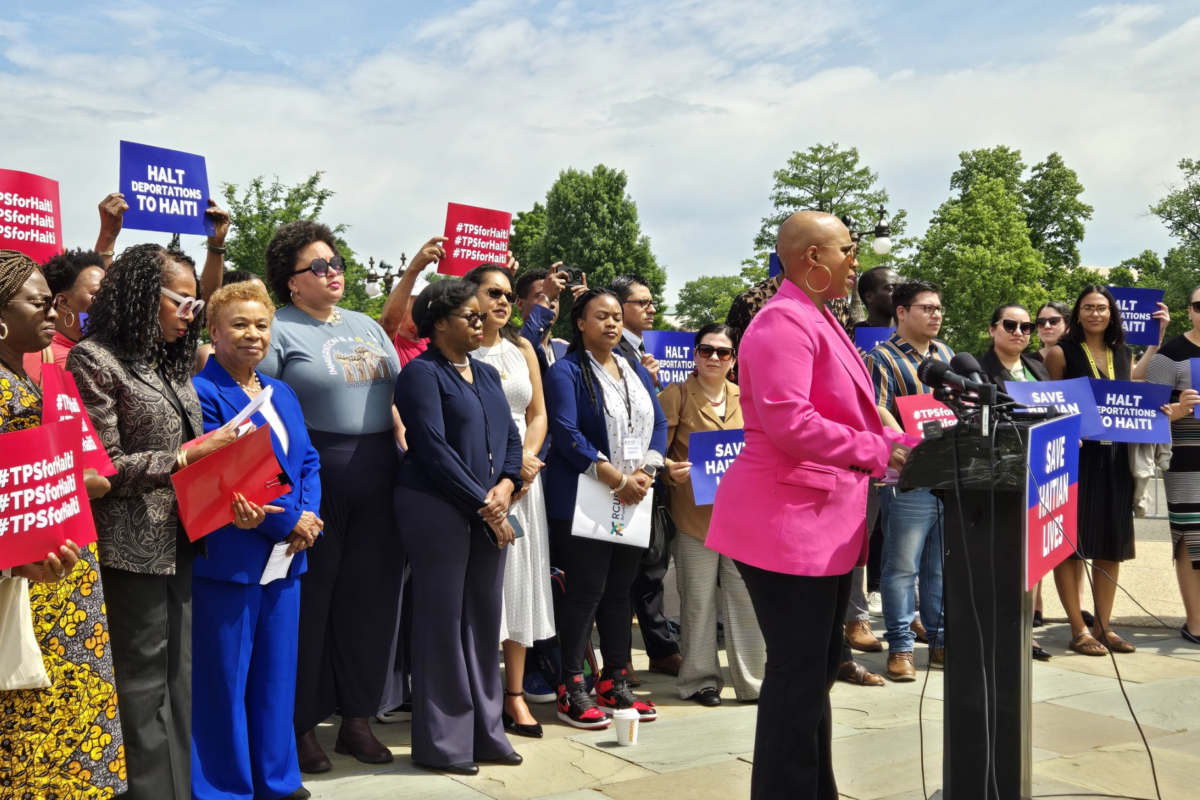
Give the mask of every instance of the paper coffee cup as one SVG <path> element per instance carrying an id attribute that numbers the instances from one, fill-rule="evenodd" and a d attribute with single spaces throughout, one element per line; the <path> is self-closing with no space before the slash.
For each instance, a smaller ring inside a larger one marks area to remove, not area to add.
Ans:
<path id="1" fill-rule="evenodd" d="M 618 744 L 622 746 L 631 746 L 637 744 L 638 732 L 640 721 L 640 713 L 634 709 L 622 709 L 614 712 L 612 718 Z"/>

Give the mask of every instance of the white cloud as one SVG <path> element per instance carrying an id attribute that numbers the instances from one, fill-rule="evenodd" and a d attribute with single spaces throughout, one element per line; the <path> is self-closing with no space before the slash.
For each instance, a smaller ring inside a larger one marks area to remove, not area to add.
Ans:
<path id="1" fill-rule="evenodd" d="M 1191 100 L 1191 78 L 1200 66 L 1200 17 L 1158 36 L 1147 33 L 1157 7 L 1100 7 L 1080 17 L 1055 48 L 1017 63 L 968 64 L 935 73 L 914 60 L 887 74 L 860 65 L 877 46 L 854 4 L 674 0 L 606 6 L 604 11 L 565 1 L 538 16 L 516 1 L 483 0 L 427 21 L 388 48 L 343 66 L 268 74 L 225 69 L 201 58 L 192 33 L 182 40 L 165 35 L 176 19 L 147 6 L 122 7 L 109 15 L 150 46 L 120 57 L 59 49 L 26 26 L 0 25 L 0 55 L 19 69 L 0 73 L 0 166 L 38 172 L 61 180 L 68 242 L 85 245 L 95 233 L 95 203 L 116 185 L 119 138 L 206 154 L 213 183 L 277 174 L 292 183 L 321 168 L 337 195 L 327 208 L 329 220 L 349 223 L 349 240 L 360 253 L 392 259 L 441 231 L 447 200 L 521 211 L 540 199 L 561 169 L 605 164 L 626 169 L 644 228 L 669 271 L 671 295 L 691 276 L 735 271 L 768 209 L 771 174 L 795 151 L 818 141 L 856 145 L 918 232 L 947 193 L 959 151 L 1002 143 L 1021 149 L 1030 165 L 1055 149 L 1078 171 L 1097 214 L 1082 252 L 1087 263 L 1110 264 L 1150 246 L 1162 250 L 1169 243 L 1158 222 L 1142 215 L 1175 176 L 1175 161 L 1193 152 L 1200 112 Z M 230 35 L 235 46 L 273 54 L 270 49 Z M 128 231 L 125 244 L 143 235 Z"/>

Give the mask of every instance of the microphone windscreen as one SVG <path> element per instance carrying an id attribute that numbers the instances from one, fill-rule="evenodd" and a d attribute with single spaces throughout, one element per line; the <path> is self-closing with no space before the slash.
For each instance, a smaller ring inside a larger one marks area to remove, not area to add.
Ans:
<path id="1" fill-rule="evenodd" d="M 966 376 L 970 376 L 973 374 L 980 374 L 982 371 L 980 364 L 974 356 L 966 352 L 961 352 L 954 355 L 949 363 L 950 370 L 959 375 Z"/>
<path id="2" fill-rule="evenodd" d="M 926 359 L 919 366 L 917 370 L 918 379 L 924 384 L 933 388 L 938 388 L 942 386 L 944 382 L 943 376 L 950 371 L 950 365 L 945 362 L 933 359 Z"/>

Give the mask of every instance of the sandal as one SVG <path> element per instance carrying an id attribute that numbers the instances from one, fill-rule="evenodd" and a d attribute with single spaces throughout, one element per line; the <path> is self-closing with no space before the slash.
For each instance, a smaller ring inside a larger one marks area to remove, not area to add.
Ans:
<path id="1" fill-rule="evenodd" d="M 1136 652 L 1136 646 L 1124 639 L 1114 631 L 1110 630 L 1106 632 L 1105 642 L 1107 646 L 1112 652 L 1119 653 L 1132 653 Z M 1111 637 L 1116 637 L 1116 642 L 1114 643 Z"/>
<path id="2" fill-rule="evenodd" d="M 885 684 L 884 678 L 880 675 L 871 672 L 863 666 L 853 661 L 846 661 L 840 667 L 837 676 L 837 680 L 864 686 L 881 686 Z"/>
<path id="3" fill-rule="evenodd" d="M 1071 638 L 1068 646 L 1070 650 L 1082 655 L 1103 657 L 1107 652 L 1107 648 L 1097 640 L 1088 632 L 1085 631 Z"/>

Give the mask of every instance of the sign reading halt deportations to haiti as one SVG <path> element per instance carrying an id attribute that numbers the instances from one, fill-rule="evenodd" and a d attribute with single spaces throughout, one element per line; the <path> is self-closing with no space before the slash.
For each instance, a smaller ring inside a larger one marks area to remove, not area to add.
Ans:
<path id="1" fill-rule="evenodd" d="M 209 193 L 205 158 L 201 156 L 132 142 L 120 141 L 120 187 L 130 208 L 124 213 L 123 228 L 206 236 L 214 234 L 214 223 L 207 214 Z"/>

